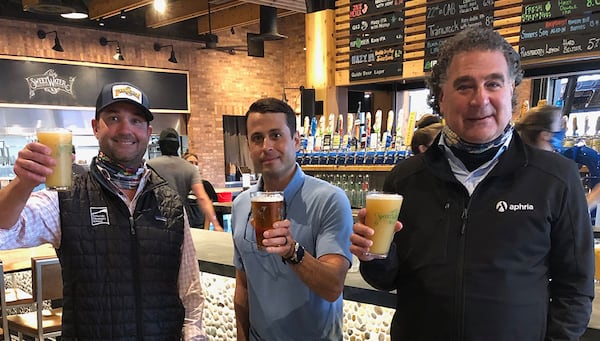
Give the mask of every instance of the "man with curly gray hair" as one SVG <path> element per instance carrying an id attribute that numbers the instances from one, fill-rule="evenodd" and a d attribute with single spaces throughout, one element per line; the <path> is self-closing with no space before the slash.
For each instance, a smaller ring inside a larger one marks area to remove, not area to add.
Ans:
<path id="1" fill-rule="evenodd" d="M 409 340 L 578 340 L 585 330 L 590 317 L 594 288 L 593 236 L 583 189 L 575 163 L 555 153 L 549 153 L 525 144 L 514 131 L 511 121 L 516 87 L 522 80 L 519 56 L 501 35 L 491 29 L 469 28 L 448 39 L 442 47 L 429 81 L 431 107 L 445 118 L 445 125 L 433 144 L 425 152 L 398 163 L 385 180 L 383 191 L 403 194 L 404 201 L 398 217 L 397 231 L 386 259 L 375 259 L 368 254 L 371 243 L 367 237 L 376 232 L 363 221 L 367 210 L 362 209 L 353 228 L 351 252 L 360 259 L 360 272 L 367 282 L 380 290 L 396 290 L 397 304 L 391 327 L 392 341 Z"/>

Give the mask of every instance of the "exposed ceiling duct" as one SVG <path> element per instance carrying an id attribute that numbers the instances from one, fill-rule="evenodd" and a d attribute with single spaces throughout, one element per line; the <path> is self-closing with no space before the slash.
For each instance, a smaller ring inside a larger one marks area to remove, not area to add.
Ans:
<path id="1" fill-rule="evenodd" d="M 278 33 L 277 26 L 277 8 L 261 5 L 260 8 L 260 32 L 258 35 L 254 35 L 251 39 L 257 41 L 266 41 L 286 39 L 287 36 Z"/>

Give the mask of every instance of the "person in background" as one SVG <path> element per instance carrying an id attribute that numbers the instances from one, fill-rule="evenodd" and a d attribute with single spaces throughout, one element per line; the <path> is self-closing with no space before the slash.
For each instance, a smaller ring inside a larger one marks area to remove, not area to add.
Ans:
<path id="1" fill-rule="evenodd" d="M 296 162 L 296 153 L 300 144 L 300 137 L 296 127 L 296 116 L 294 111 L 286 102 L 273 98 L 263 98 L 253 103 L 246 114 L 249 150 L 256 172 L 262 174 L 257 184 L 237 196 L 233 203 L 232 218 L 234 249 L 234 264 L 236 268 L 236 284 L 234 298 L 238 340 L 342 340 L 342 294 L 346 275 L 351 263 L 350 244 L 349 239 L 352 227 L 352 212 L 347 198 L 342 190 L 326 182 L 304 174 Z M 258 191 L 284 191 L 285 219 L 274 223 L 273 228 L 264 232 L 266 250 L 258 250 L 251 212 L 250 193 Z"/>
<path id="2" fill-rule="evenodd" d="M 561 150 L 565 132 L 562 128 L 562 108 L 555 106 L 544 105 L 534 107 L 525 113 L 523 118 L 515 124 L 515 128 L 519 133 L 523 141 L 534 147 L 545 150 L 552 151 L 556 151 Z M 586 202 L 590 211 L 597 208 L 598 203 L 600 203 L 600 185 L 596 185 L 591 191 L 586 194 Z"/>
<path id="3" fill-rule="evenodd" d="M 422 153 L 432 144 L 435 138 L 440 132 L 443 126 L 441 123 L 433 123 L 424 127 L 416 129 L 411 140 L 411 150 L 415 156 L 416 155 Z"/>
<path id="4" fill-rule="evenodd" d="M 212 184 L 208 180 L 202 179 L 202 183 L 205 191 L 208 196 L 213 203 L 218 201 L 218 196 Z M 187 152 L 183 155 L 183 159 L 194 165 L 199 172 L 199 160 L 197 154 Z M 216 212 L 217 218 L 221 227 L 225 228 L 223 218 L 223 213 Z M 210 224 L 210 221 L 204 219 L 204 214 L 200 212 L 199 217 L 200 221 L 202 221 L 205 228 L 208 228 L 208 224 Z M 196 201 L 196 197 L 192 191 L 188 195 L 188 199 Z M 188 201 L 188 205 L 193 208 L 192 203 Z"/>
<path id="5" fill-rule="evenodd" d="M 523 117 L 515 124 L 515 128 L 524 142 L 534 147 L 545 150 L 554 151 L 561 148 L 564 135 L 564 131 L 561 127 L 562 121 L 562 108 L 548 105 L 534 107 L 525 113 Z"/>
<path id="6" fill-rule="evenodd" d="M 427 151 L 398 163 L 384 181 L 383 191 L 402 194 L 404 198 L 395 235 L 388 258 L 380 260 L 367 255 L 374 230 L 364 224 L 365 208 L 359 212 L 359 222 L 354 225 L 351 250 L 360 260 L 360 272 L 368 283 L 381 290 L 396 290 L 397 303 L 391 327 L 391 340 L 579 340 L 589 321 L 594 293 L 594 262 L 593 237 L 582 184 L 575 163 L 555 153 L 549 153 L 525 144 L 514 131 L 510 121 L 516 101 L 515 89 L 522 79 L 519 55 L 499 33 L 487 28 L 469 28 L 446 40 L 442 46 L 427 83 L 430 91 L 429 104 L 444 117 L 445 124 L 441 134 Z"/>
<path id="7" fill-rule="evenodd" d="M 415 125 L 416 129 L 420 129 L 435 124 L 442 123 L 440 118 L 436 115 L 430 114 L 424 114 L 416 123 Z"/>
<path id="8" fill-rule="evenodd" d="M 72 173 L 75 175 L 83 174 L 87 172 L 87 169 L 83 166 L 75 162 L 76 158 L 75 146 L 73 144 L 72 147 Z"/>
<path id="9" fill-rule="evenodd" d="M 31 194 L 33 188 L 44 181 L 56 164 L 48 147 L 37 142 L 27 144 L 19 153 L 14 166 L 15 178 L 8 186 L 0 190 L 0 249 L 10 249 L 51 243 L 56 249 L 61 264 L 64 284 L 62 331 L 62 340 L 205 340 L 202 319 L 204 299 L 195 249 L 181 200 L 175 191 L 151 169 L 147 168 L 143 158 L 152 132 L 150 122 L 153 118 L 147 96 L 135 85 L 123 81 L 104 85 L 97 99 L 95 117 L 91 122 L 94 134 L 99 143 L 99 154 L 92 160 L 89 172 L 75 178 L 71 190 L 62 192 L 43 190 Z"/>
<path id="10" fill-rule="evenodd" d="M 215 231 L 224 231 L 216 216 L 212 202 L 205 191 L 198 169 L 188 162 L 178 156 L 178 152 L 180 144 L 179 139 L 179 134 L 172 128 L 165 128 L 160 134 L 158 143 L 161 151 L 161 156 L 151 159 L 146 163 L 152 168 L 162 177 L 166 180 L 172 188 L 176 190 L 185 203 L 188 194 L 191 190 L 196 197 L 198 205 L 204 214 L 213 225 Z M 190 210 L 186 202 L 187 209 Z"/>

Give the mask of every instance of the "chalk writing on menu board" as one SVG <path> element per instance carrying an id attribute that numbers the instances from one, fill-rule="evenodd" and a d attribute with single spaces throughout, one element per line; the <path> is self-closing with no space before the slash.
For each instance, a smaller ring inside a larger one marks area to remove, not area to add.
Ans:
<path id="1" fill-rule="evenodd" d="M 434 3 L 428 3 L 426 7 L 426 35 L 424 63 L 423 70 L 428 72 L 436 62 L 436 58 L 440 47 L 445 38 L 455 34 L 466 28 L 473 27 L 493 27 L 494 15 L 493 16 L 494 0 L 456 0 L 452 1 L 445 1 Z"/>
<path id="2" fill-rule="evenodd" d="M 561 18 L 532 23 L 522 24 L 521 29 L 520 41 L 523 42 L 532 39 L 541 39 L 552 38 L 564 35 L 577 34 L 584 34 L 594 30 L 596 31 L 600 30 L 600 13 L 593 13 L 585 15 L 568 18 Z"/>
<path id="3" fill-rule="evenodd" d="M 400 13 L 393 12 L 395 13 L 389 13 L 366 18 L 351 20 L 350 33 L 352 35 L 364 34 L 368 34 L 380 31 L 393 29 L 398 30 L 403 30 L 404 24 L 403 18 Z"/>
<path id="4" fill-rule="evenodd" d="M 536 21 L 547 20 L 559 17 L 579 15 L 600 10 L 600 1 L 596 0 L 549 0 L 545 1 L 532 3 L 526 3 L 522 5 L 521 23 L 526 23 Z"/>
<path id="5" fill-rule="evenodd" d="M 475 12 L 487 10 L 493 10 L 494 2 L 493 0 L 456 0 L 452 1 L 446 1 L 428 4 L 426 10 L 426 18 L 427 22 L 432 22 L 436 20 L 445 19 L 452 16 L 463 16 Z"/>
<path id="6" fill-rule="evenodd" d="M 392 0 L 363 0 L 363 1 L 352 3 L 350 6 L 350 18 L 352 19 L 365 16 L 370 16 L 374 14 L 393 11 L 402 9 L 402 1 Z"/>
<path id="7" fill-rule="evenodd" d="M 523 60 L 529 60 L 550 57 L 558 57 L 567 55 L 599 51 L 600 31 L 600 13 L 592 13 L 600 10 L 600 0 L 553 0 L 544 2 L 526 3 L 522 4 L 521 27 L 519 49 L 519 54 Z"/>
<path id="8" fill-rule="evenodd" d="M 350 41 L 350 50 L 373 48 L 380 47 L 388 45 L 402 45 L 404 39 L 404 35 L 401 30 L 397 31 L 387 31 L 379 33 L 375 33 L 364 36 L 358 36 Z"/>
<path id="9" fill-rule="evenodd" d="M 373 65 L 372 67 L 358 69 L 354 69 L 350 70 L 350 80 L 362 80 L 397 76 L 402 74 L 402 62 L 397 63 L 389 63 L 377 65 Z"/>
<path id="10" fill-rule="evenodd" d="M 364 0 L 350 4 L 350 75 L 350 81 L 396 76 L 402 75 L 402 64 L 404 33 L 403 0 Z"/>
<path id="11" fill-rule="evenodd" d="M 566 36 L 562 38 L 554 39 L 531 40 L 527 45 L 519 45 L 519 52 L 523 60 L 530 58 L 537 58 L 561 56 L 577 53 L 595 52 L 600 51 L 600 34 L 581 34 L 570 36 Z"/>

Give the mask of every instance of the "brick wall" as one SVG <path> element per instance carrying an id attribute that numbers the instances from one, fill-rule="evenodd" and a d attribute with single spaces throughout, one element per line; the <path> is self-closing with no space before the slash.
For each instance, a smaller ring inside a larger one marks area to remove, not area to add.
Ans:
<path id="1" fill-rule="evenodd" d="M 149 37 L 91 29 L 0 19 L 0 56 L 31 57 L 80 62 L 89 62 L 116 65 L 170 69 L 188 71 L 190 84 L 190 118 L 188 123 L 189 149 L 200 156 L 202 175 L 216 186 L 223 186 L 225 179 L 222 115 L 243 115 L 250 104 L 258 98 L 269 96 L 281 98 L 283 87 L 297 87 L 305 83 L 304 36 L 304 14 L 298 14 L 278 20 L 279 32 L 290 37 L 286 40 L 265 42 L 265 58 L 248 57 L 244 51 L 233 55 L 213 50 L 197 49 L 204 44 L 185 41 L 174 41 Z M 245 45 L 246 32 L 259 32 L 258 25 L 246 28 L 236 28 L 236 33 L 219 33 L 219 46 L 234 45 Z M 102 46 L 97 42 L 101 36 L 119 41 L 126 61 L 118 62 L 113 59 L 114 46 Z M 35 33 L 40 29 L 47 31 L 57 30 L 64 52 L 60 53 L 52 50 L 54 35 L 42 40 Z M 158 52 L 153 50 L 153 43 L 174 44 L 178 65 L 168 62 L 169 48 Z"/>

